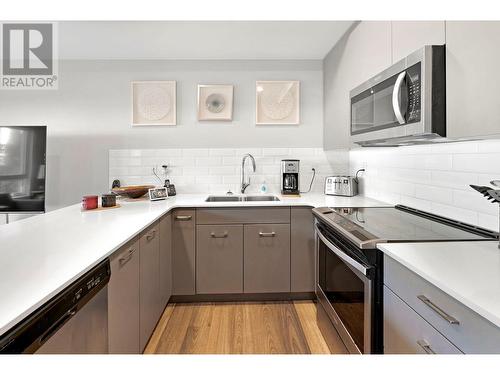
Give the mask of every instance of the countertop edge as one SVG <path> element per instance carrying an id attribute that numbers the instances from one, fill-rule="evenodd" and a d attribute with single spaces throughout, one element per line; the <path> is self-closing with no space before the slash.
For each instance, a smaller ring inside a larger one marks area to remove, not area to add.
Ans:
<path id="1" fill-rule="evenodd" d="M 500 316 L 494 314 L 485 309 L 472 301 L 467 297 L 459 293 L 454 289 L 449 287 L 441 281 L 431 276 L 423 270 L 399 256 L 389 248 L 385 247 L 388 244 L 378 244 L 377 246 L 379 250 L 399 263 L 420 277 L 424 279 L 454 299 L 461 304 L 465 306 L 499 328 L 500 328 Z M 434 244 L 437 242 L 428 242 Z"/>

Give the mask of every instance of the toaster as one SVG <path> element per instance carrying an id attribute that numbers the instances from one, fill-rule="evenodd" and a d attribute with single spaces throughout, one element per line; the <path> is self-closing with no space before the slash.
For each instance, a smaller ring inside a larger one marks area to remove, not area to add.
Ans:
<path id="1" fill-rule="evenodd" d="M 350 176 L 330 176 L 325 178 L 325 189 L 324 191 L 326 195 L 346 196 L 350 197 L 354 196 L 358 194 L 358 185 L 357 178 Z"/>

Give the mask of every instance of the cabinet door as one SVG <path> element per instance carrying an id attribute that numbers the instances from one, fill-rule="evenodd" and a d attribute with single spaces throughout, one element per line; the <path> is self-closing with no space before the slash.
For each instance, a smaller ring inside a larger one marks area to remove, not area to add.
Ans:
<path id="1" fill-rule="evenodd" d="M 139 268 L 140 264 L 139 257 L 139 244 L 137 240 L 120 250 L 111 257 L 111 278 L 108 287 L 108 335 L 109 353 L 115 354 L 126 353 L 133 353 L 137 354 L 141 352 L 139 337 L 139 318 L 140 308 L 139 277 L 140 273 Z"/>
<path id="2" fill-rule="evenodd" d="M 266 224 L 262 225 L 244 225 L 244 293 L 259 293 L 290 292 L 290 224 Z"/>
<path id="3" fill-rule="evenodd" d="M 426 45 L 440 45 L 445 44 L 445 21 L 392 21 L 392 62 L 394 63 Z"/>
<path id="4" fill-rule="evenodd" d="M 497 71 L 500 64 L 500 51 L 498 47 L 500 43 L 500 21 L 446 21 L 446 43 L 447 105 L 447 137 L 462 137 L 496 135 L 500 134 L 500 117 L 498 91 L 500 84 L 500 76 Z"/>
<path id="5" fill-rule="evenodd" d="M 449 341 L 429 324 L 386 286 L 384 286 L 384 354 L 461 354 L 461 352 Z"/>
<path id="6" fill-rule="evenodd" d="M 379 73 L 391 65 L 391 21 L 362 21 L 344 35 L 323 60 L 324 86 L 323 94 L 324 110 L 324 150 L 344 149 L 350 146 L 350 121 L 351 115 L 349 93 L 352 89 Z"/>
<path id="7" fill-rule="evenodd" d="M 291 292 L 313 292 L 315 289 L 315 250 L 314 219 L 310 207 L 291 208 Z"/>
<path id="8" fill-rule="evenodd" d="M 160 303 L 159 274 L 159 225 L 157 224 L 145 232 L 140 238 L 140 341 L 141 351 L 144 349 L 156 325 L 161 313 Z"/>
<path id="9" fill-rule="evenodd" d="M 173 215 L 173 235 L 172 262 L 173 266 L 172 271 L 173 295 L 195 295 L 195 255 L 196 251 L 195 246 L 195 209 L 187 209 L 185 210 L 176 210 Z"/>
<path id="10" fill-rule="evenodd" d="M 197 245 L 196 262 L 196 294 L 243 293 L 243 225 L 198 225 L 196 230 L 197 236 L 196 241 Z"/>
<path id="11" fill-rule="evenodd" d="M 172 241 L 172 229 L 171 214 L 168 214 L 160 220 L 160 255 L 159 253 L 160 261 L 160 293 L 161 309 L 163 310 L 167 304 L 172 294 L 172 269 L 171 265 Z"/>

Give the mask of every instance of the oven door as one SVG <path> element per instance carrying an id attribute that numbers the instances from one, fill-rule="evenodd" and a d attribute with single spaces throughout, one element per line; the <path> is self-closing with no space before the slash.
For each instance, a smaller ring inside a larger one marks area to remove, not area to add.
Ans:
<path id="1" fill-rule="evenodd" d="M 318 224 L 316 230 L 317 262 L 317 277 L 316 295 L 346 347 L 350 353 L 371 353 L 372 331 L 372 300 L 373 294 L 372 287 L 373 281 L 371 276 L 373 267 L 360 259 L 356 259 L 356 255 L 352 249 L 348 249 L 336 242 L 330 233 L 326 233 Z"/>

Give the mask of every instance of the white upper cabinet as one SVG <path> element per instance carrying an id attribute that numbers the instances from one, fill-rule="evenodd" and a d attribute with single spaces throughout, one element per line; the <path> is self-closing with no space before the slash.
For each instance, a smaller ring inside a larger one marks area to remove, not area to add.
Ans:
<path id="1" fill-rule="evenodd" d="M 364 21 L 359 23 L 339 41 L 326 57 L 324 61 L 324 146 L 326 150 L 349 147 L 350 110 L 349 91 L 391 65 L 391 21 Z"/>
<path id="2" fill-rule="evenodd" d="M 454 21 L 446 23 L 446 37 L 447 53 L 446 57 L 447 81 L 447 111 L 448 137 L 458 137 L 491 136 L 500 135 L 500 96 L 499 92 L 500 84 L 500 75 L 497 70 L 500 65 L 500 21 Z"/>
<path id="3" fill-rule="evenodd" d="M 392 62 L 394 63 L 426 45 L 440 45 L 445 44 L 445 21 L 392 21 Z"/>

